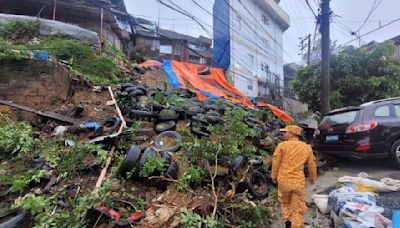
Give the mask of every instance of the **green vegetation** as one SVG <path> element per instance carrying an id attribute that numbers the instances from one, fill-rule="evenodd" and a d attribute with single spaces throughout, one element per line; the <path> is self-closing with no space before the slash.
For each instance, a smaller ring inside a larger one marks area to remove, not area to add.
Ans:
<path id="1" fill-rule="evenodd" d="M 1 24 L 0 25 L 0 38 L 6 39 L 8 40 L 12 40 L 15 42 L 25 42 L 31 39 L 36 36 L 38 32 L 39 24 L 37 21 L 26 21 L 12 20 L 7 23 Z"/>
<path id="2" fill-rule="evenodd" d="M 190 166 L 185 172 L 182 178 L 179 179 L 179 184 L 176 185 L 177 190 L 183 192 L 187 190 L 182 186 L 190 187 L 197 184 L 200 184 L 203 179 L 205 174 L 205 170 L 200 167 L 194 166 Z"/>
<path id="3" fill-rule="evenodd" d="M 34 141 L 32 134 L 32 128 L 29 124 L 22 122 L 18 122 L 0 121 L 0 156 L 6 157 L 13 156 L 21 156 L 29 152 L 32 148 Z"/>
<path id="4" fill-rule="evenodd" d="M 80 170 L 85 168 L 89 165 L 102 164 L 105 160 L 107 156 L 107 151 L 102 149 L 101 145 L 87 144 L 76 143 L 75 145 L 65 149 L 67 151 L 63 151 L 59 165 L 60 171 L 61 176 L 66 177 L 72 177 Z M 90 163 L 90 158 L 92 160 Z"/>
<path id="5" fill-rule="evenodd" d="M 223 165 L 229 165 L 234 158 L 240 155 L 250 158 L 254 157 L 256 149 L 247 139 L 249 137 L 253 137 L 255 134 L 243 120 L 248 113 L 241 109 L 239 109 L 234 115 L 230 109 L 225 110 L 224 125 L 207 126 L 211 133 L 209 138 L 204 137 L 200 138 L 194 136 L 186 129 L 179 129 L 181 134 L 183 135 L 183 144 L 185 148 L 190 148 L 185 155 L 193 161 L 200 161 L 204 159 L 210 161 L 214 162 L 216 154 L 218 158 L 218 164 Z"/>
<path id="6" fill-rule="evenodd" d="M 394 58 L 395 44 L 391 41 L 378 44 L 371 50 L 367 48 L 356 48 L 352 46 L 348 46 L 339 52 L 332 54 L 331 65 L 331 82 L 331 100 L 332 108 L 339 108 L 345 106 L 355 106 L 368 101 L 385 98 L 400 96 L 400 62 Z M 292 83 L 293 90 L 297 93 L 301 101 L 307 103 L 312 111 L 318 111 L 320 106 L 320 85 L 320 63 L 299 68 L 296 79 Z"/>
<path id="7" fill-rule="evenodd" d="M 204 227 L 209 228 L 214 228 L 223 227 L 223 225 L 217 218 L 210 216 L 203 218 L 200 215 L 188 210 L 185 208 L 180 208 L 180 216 L 175 219 L 174 224 L 180 224 L 180 227 L 185 228 L 191 228 L 196 227 L 200 228 Z"/>
<path id="8" fill-rule="evenodd" d="M 83 75 L 86 79 L 95 84 L 107 85 L 112 84 L 117 84 L 120 80 L 121 76 L 121 72 L 113 58 L 126 59 L 126 56 L 121 52 L 111 47 L 107 47 L 103 53 L 99 53 L 87 42 L 55 36 L 43 38 L 39 36 L 38 43 L 30 44 L 26 43 L 37 35 L 38 26 L 37 22 L 11 21 L 0 25 L 0 61 L 9 60 L 18 60 L 29 56 L 30 51 L 37 50 L 45 50 L 54 55 L 61 60 L 68 61 L 71 65 L 72 71 L 76 74 Z"/>
<path id="9" fill-rule="evenodd" d="M 164 161 L 161 157 L 157 157 L 149 156 L 141 169 L 139 175 L 142 177 L 148 177 L 155 173 L 159 172 L 163 172 L 165 169 L 166 165 Z"/>
<path id="10" fill-rule="evenodd" d="M 119 82 L 120 72 L 115 62 L 106 54 L 99 54 L 86 42 L 77 40 L 53 37 L 55 38 L 51 38 L 45 39 L 35 48 L 47 50 L 53 54 L 58 58 L 62 60 L 69 61 L 76 72 L 84 75 L 90 81 L 96 84 L 115 84 Z"/>

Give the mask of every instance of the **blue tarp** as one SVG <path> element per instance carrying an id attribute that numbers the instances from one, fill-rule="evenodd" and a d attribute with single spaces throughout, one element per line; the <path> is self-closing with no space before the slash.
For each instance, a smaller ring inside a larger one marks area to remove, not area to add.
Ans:
<path id="1" fill-rule="evenodd" d="M 182 86 L 179 82 L 176 75 L 175 74 L 172 68 L 172 64 L 171 60 L 164 60 L 162 66 L 165 72 L 168 77 L 169 84 L 174 88 Z"/>
<path id="2" fill-rule="evenodd" d="M 211 93 L 204 91 L 200 91 L 200 93 L 212 99 L 218 99 L 219 97 Z"/>

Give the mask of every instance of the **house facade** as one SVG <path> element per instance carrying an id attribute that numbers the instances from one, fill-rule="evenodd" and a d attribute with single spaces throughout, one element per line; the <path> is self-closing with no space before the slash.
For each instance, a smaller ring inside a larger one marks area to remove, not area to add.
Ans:
<path id="1" fill-rule="evenodd" d="M 228 78 L 234 86 L 249 96 L 270 96 L 275 93 L 276 96 L 282 92 L 280 88 L 284 86 L 283 65 L 283 33 L 289 28 L 290 20 L 289 16 L 279 5 L 279 0 L 215 0 L 213 11 L 214 16 L 213 21 L 214 38 L 213 49 L 213 65 L 224 68 L 227 72 Z"/>
<path id="2" fill-rule="evenodd" d="M 159 28 L 154 22 L 141 18 L 135 18 L 135 30 L 137 31 L 136 42 L 136 48 L 142 49 L 145 53 L 145 55 L 153 59 L 163 60 L 161 59 L 177 60 L 183 62 L 189 62 L 197 64 L 203 64 L 207 65 L 211 64 L 212 53 L 211 50 L 212 40 L 206 37 L 201 36 L 197 38 L 172 31 Z"/>
<path id="3" fill-rule="evenodd" d="M 74 25 L 96 32 L 98 36 L 102 35 L 103 42 L 129 54 L 130 49 L 133 49 L 134 33 L 134 28 L 129 15 L 127 12 L 124 0 L 106 0 L 102 1 L 92 0 L 32 0 L 0 0 L 0 13 L 15 15 L 31 16 L 63 22 L 70 25 Z"/>

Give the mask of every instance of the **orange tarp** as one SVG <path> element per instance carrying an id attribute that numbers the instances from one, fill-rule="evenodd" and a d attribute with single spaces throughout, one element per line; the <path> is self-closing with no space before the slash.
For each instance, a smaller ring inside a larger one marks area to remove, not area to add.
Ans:
<path id="1" fill-rule="evenodd" d="M 172 69 L 176 75 L 178 82 L 182 85 L 183 89 L 188 87 L 186 82 L 199 91 L 194 91 L 197 95 L 200 100 L 205 100 L 209 98 L 201 92 L 205 92 L 219 97 L 222 97 L 235 103 L 244 104 L 250 107 L 255 106 L 250 99 L 246 97 L 246 95 L 230 84 L 228 83 L 224 74 L 223 69 L 217 68 L 210 68 L 210 75 L 199 76 L 198 72 L 204 69 L 204 65 L 199 65 L 188 63 L 183 63 L 175 61 L 171 61 L 172 63 Z M 270 108 L 275 115 L 283 121 L 288 122 L 292 122 L 293 118 L 283 111 L 276 107 L 272 105 L 264 103 L 260 103 L 259 106 L 262 107 L 266 107 Z"/>

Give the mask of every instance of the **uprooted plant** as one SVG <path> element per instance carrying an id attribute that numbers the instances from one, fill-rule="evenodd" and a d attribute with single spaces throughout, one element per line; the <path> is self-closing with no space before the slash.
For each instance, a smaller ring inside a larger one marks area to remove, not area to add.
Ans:
<path id="1" fill-rule="evenodd" d="M 31 150 L 34 143 L 34 140 L 32 136 L 32 128 L 29 124 L 22 122 L 0 121 L 0 156 L 6 157 L 13 156 L 22 156 L 27 153 Z"/>

